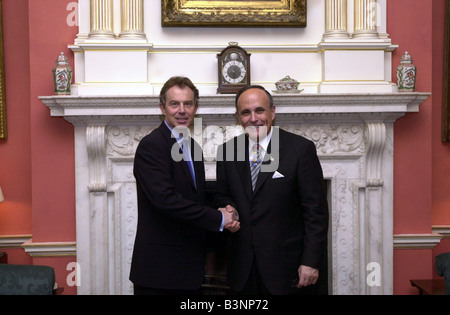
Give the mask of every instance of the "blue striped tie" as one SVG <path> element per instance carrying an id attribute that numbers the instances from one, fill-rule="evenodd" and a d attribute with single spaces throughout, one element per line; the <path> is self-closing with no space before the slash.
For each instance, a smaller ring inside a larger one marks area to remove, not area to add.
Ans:
<path id="1" fill-rule="evenodd" d="M 257 179 L 261 166 L 261 159 L 260 157 L 261 149 L 259 144 L 255 144 L 252 148 L 253 156 L 253 160 L 250 161 L 251 165 L 250 164 L 251 171 L 252 189 L 255 190 L 256 183 Z"/>

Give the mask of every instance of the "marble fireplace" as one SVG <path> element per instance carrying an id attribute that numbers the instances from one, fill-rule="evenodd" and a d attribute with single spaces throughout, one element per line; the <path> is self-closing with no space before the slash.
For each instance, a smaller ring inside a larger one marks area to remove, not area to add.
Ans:
<path id="1" fill-rule="evenodd" d="M 181 27 L 169 28 L 161 26 L 161 2 L 146 0 L 78 0 L 79 33 L 69 48 L 74 54 L 75 79 L 70 96 L 40 96 L 53 117 L 62 117 L 74 125 L 75 134 L 76 212 L 76 258 L 80 268 L 81 279 L 77 294 L 132 294 L 132 286 L 128 279 L 137 219 L 136 187 L 132 171 L 134 152 L 141 138 L 159 125 L 161 121 L 157 95 L 164 82 L 172 75 L 187 75 L 200 90 L 199 127 L 194 130 L 194 135 L 201 143 L 204 151 L 207 180 L 215 180 L 215 150 L 221 142 L 241 132 L 235 122 L 234 95 L 217 95 L 217 55 L 231 42 L 237 42 L 251 54 L 251 83 L 263 85 L 271 92 L 276 81 L 288 75 L 301 82 L 302 94 L 274 94 L 276 109 L 276 125 L 314 141 L 329 187 L 330 222 L 328 266 L 329 294 L 393 294 L 393 192 L 394 122 L 406 114 L 419 111 L 419 106 L 429 97 L 428 93 L 399 93 L 392 79 L 392 52 L 399 47 L 392 43 L 387 32 L 387 0 L 309 0 L 306 7 L 307 28 L 197 28 Z M 301 0 L 276 0 L 270 1 L 251 1 L 283 5 Z M 196 1 L 178 1 L 180 10 Z"/>
<path id="2" fill-rule="evenodd" d="M 334 294 L 392 294 L 393 266 L 393 123 L 405 114 L 418 111 L 420 104 L 430 95 L 425 93 L 351 94 L 316 94 L 274 95 L 276 107 L 276 124 L 282 128 L 309 138 L 315 143 L 325 176 L 330 185 L 329 293 Z M 137 212 L 136 190 L 132 169 L 135 149 L 141 138 L 159 125 L 161 120 L 157 96 L 101 96 L 96 97 L 66 96 L 41 97 L 42 102 L 50 109 L 52 116 L 62 116 L 75 126 L 77 259 L 81 270 L 81 285 L 78 289 L 79 294 L 132 294 L 132 286 L 128 278 L 136 226 Z M 241 129 L 237 127 L 234 114 L 234 97 L 230 95 L 201 96 L 201 105 L 198 113 L 201 118 L 201 128 L 194 129 L 194 136 L 201 140 L 206 162 L 206 180 L 215 180 L 214 152 L 218 144 L 239 133 Z M 370 281 L 369 277 L 378 277 L 375 282 Z"/>

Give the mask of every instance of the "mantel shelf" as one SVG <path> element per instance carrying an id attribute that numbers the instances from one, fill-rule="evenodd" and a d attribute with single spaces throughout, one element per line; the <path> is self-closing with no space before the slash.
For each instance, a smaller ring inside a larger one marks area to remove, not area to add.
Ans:
<path id="1" fill-rule="evenodd" d="M 370 113 L 389 113 L 402 114 L 419 111 L 419 106 L 432 94 L 428 93 L 411 92 L 407 93 L 342 94 L 279 94 L 273 96 L 277 115 L 294 114 L 347 114 Z M 71 96 L 43 96 L 39 98 L 51 111 L 52 116 L 72 117 L 77 116 L 109 116 L 157 116 L 161 114 L 159 107 L 159 97 L 155 95 L 151 96 Z M 234 101 L 235 95 L 204 95 L 200 99 L 199 115 L 231 115 L 235 113 Z"/>

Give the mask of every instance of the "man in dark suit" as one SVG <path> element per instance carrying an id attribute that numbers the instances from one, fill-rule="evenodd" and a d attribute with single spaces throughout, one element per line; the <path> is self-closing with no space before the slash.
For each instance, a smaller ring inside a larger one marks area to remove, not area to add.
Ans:
<path id="1" fill-rule="evenodd" d="M 272 96 L 261 86 L 251 86 L 243 89 L 236 96 L 236 115 L 246 133 L 227 142 L 218 149 L 217 164 L 217 191 L 216 206 L 232 205 L 239 212 L 240 230 L 230 236 L 230 247 L 227 270 L 227 279 L 231 287 L 236 293 L 249 294 L 297 294 L 305 291 L 317 282 L 320 265 L 326 252 L 328 223 L 328 210 L 325 185 L 321 167 L 317 155 L 315 145 L 307 139 L 272 126 L 275 114 Z M 252 177 L 257 178 L 252 185 Z"/>
<path id="2" fill-rule="evenodd" d="M 235 221 L 235 215 L 223 208 L 218 210 L 203 205 L 205 197 L 205 177 L 202 151 L 198 144 L 188 136 L 189 132 L 188 128 L 192 123 L 198 107 L 199 94 L 197 89 L 187 77 L 173 77 L 166 82 L 161 91 L 160 98 L 160 108 L 165 118 L 159 127 L 141 140 L 135 153 L 134 174 L 136 179 L 138 203 L 138 222 L 131 267 L 130 278 L 134 285 L 135 294 L 188 294 L 198 292 L 204 279 L 206 252 L 206 231 L 219 232 L 225 227 L 235 232 L 239 227 L 239 223 Z M 193 152 L 200 152 L 200 158 L 195 160 Z"/>

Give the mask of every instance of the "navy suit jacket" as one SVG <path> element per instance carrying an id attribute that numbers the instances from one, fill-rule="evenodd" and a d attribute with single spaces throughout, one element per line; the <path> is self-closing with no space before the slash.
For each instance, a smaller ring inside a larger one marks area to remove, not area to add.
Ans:
<path id="1" fill-rule="evenodd" d="M 204 279 L 206 252 L 206 231 L 218 232 L 222 221 L 222 214 L 217 210 L 203 205 L 205 198 L 205 177 L 203 160 L 194 162 L 197 190 L 193 182 L 187 162 L 183 160 L 178 162 L 174 161 L 171 156 L 171 150 L 177 139 L 171 137 L 171 133 L 163 121 L 160 126 L 141 140 L 136 151 L 134 165 L 134 175 L 136 179 L 138 204 L 138 222 L 131 267 L 130 279 L 134 284 L 152 288 L 194 290 L 199 289 Z M 196 150 L 202 150 L 193 139 L 190 146 Z"/>
<path id="2" fill-rule="evenodd" d="M 262 167 L 257 180 L 255 191 L 252 191 L 247 136 L 242 135 L 229 141 L 218 149 L 216 206 L 222 207 L 228 204 L 234 205 L 240 216 L 241 229 L 230 236 L 230 247 L 227 271 L 227 279 L 232 289 L 239 291 L 244 287 L 252 265 L 253 258 L 255 258 L 266 288 L 273 294 L 291 294 L 296 290 L 292 288 L 293 281 L 298 278 L 298 269 L 301 264 L 317 268 L 320 266 L 326 252 L 328 223 L 328 209 L 324 179 L 314 143 L 305 138 L 274 127 L 271 141 L 262 166 L 272 163 L 278 164 L 278 168 L 264 172 Z M 275 152 L 274 142 L 277 136 L 279 130 L 279 151 Z M 226 151 L 234 150 L 231 154 Z"/>

